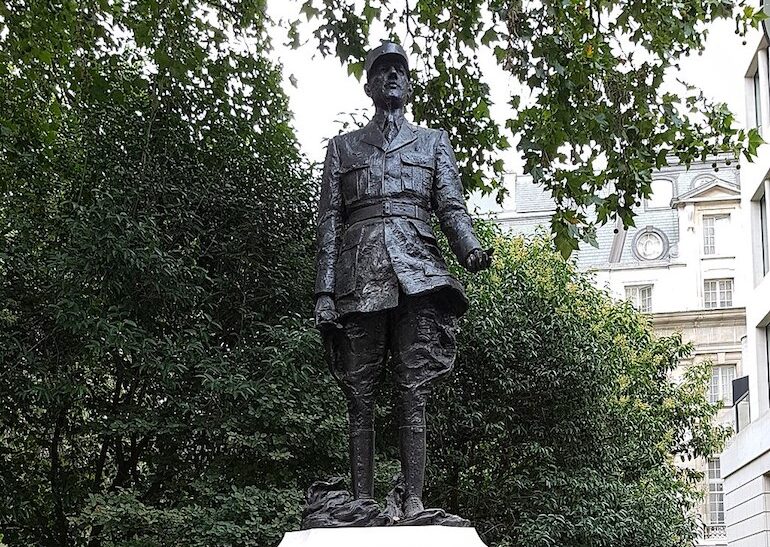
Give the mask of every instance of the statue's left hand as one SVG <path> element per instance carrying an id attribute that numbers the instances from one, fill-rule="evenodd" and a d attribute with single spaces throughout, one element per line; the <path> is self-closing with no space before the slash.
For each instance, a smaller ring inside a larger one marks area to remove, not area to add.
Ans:
<path id="1" fill-rule="evenodd" d="M 478 248 L 470 252 L 467 257 L 465 267 L 472 272 L 477 272 L 489 268 L 492 259 L 493 247 L 486 250 Z"/>
<path id="2" fill-rule="evenodd" d="M 341 327 L 338 322 L 339 318 L 335 303 L 332 297 L 327 295 L 322 295 L 317 298 L 315 309 L 315 316 L 316 326 L 319 330 L 324 331 Z"/>

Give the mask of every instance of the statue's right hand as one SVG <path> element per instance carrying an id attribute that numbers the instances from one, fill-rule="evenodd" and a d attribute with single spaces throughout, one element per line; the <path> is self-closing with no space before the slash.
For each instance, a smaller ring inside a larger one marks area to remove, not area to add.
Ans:
<path id="1" fill-rule="evenodd" d="M 330 329 L 342 328 L 338 322 L 339 316 L 335 303 L 332 297 L 328 295 L 322 295 L 317 298 L 315 308 L 315 320 L 316 326 L 319 330 L 324 331 Z"/>

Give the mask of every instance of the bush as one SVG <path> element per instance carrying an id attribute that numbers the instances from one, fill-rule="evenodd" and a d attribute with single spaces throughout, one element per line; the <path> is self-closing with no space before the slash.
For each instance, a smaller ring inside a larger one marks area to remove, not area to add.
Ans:
<path id="1" fill-rule="evenodd" d="M 691 545 L 698 532 L 693 510 L 700 496 L 696 486 L 697 475 L 673 466 L 677 454 L 707 455 L 719 450 L 726 432 L 711 425 L 714 408 L 704 399 L 708 369 L 693 367 L 679 385 L 668 375 L 691 349 L 677 336 L 656 338 L 646 317 L 634 311 L 628 302 L 617 302 L 591 285 L 590 279 L 555 254 L 548 240 L 504 237 L 487 228 L 486 238 L 496 246 L 493 269 L 476 277 L 459 272 L 473 304 L 461 323 L 460 350 L 455 374 L 437 389 L 432 402 L 429 484 L 430 502 L 472 519 L 489 545 L 646 547 Z"/>

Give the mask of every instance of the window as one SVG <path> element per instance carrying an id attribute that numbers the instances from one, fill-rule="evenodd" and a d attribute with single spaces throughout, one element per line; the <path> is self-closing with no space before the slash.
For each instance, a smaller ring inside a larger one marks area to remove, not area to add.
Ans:
<path id="1" fill-rule="evenodd" d="M 723 481 L 721 476 L 720 459 L 718 458 L 708 459 L 708 516 L 710 525 L 724 525 L 724 500 Z"/>
<path id="2" fill-rule="evenodd" d="M 760 225 L 760 229 L 762 249 L 763 274 L 767 274 L 770 269 L 770 242 L 768 239 L 768 229 L 767 204 L 766 195 L 763 195 L 759 201 Z"/>
<path id="3" fill-rule="evenodd" d="M 673 196 L 673 183 L 668 180 L 653 180 L 651 183 L 651 196 L 645 200 L 645 209 L 670 209 Z"/>
<path id="4" fill-rule="evenodd" d="M 770 382 L 770 325 L 765 328 L 766 363 L 768 377 Z"/>
<path id="5" fill-rule="evenodd" d="M 652 289 L 652 285 L 639 285 L 637 286 L 627 286 L 625 289 L 626 295 L 626 299 L 630 301 L 638 311 L 645 313 L 651 312 Z"/>
<path id="6" fill-rule="evenodd" d="M 635 257 L 640 260 L 659 260 L 663 258 L 668 249 L 668 241 L 663 232 L 651 226 L 647 226 L 636 234 L 632 247 L 632 251 Z"/>
<path id="7" fill-rule="evenodd" d="M 703 217 L 703 251 L 704 255 L 715 255 L 724 254 L 727 248 L 728 239 L 729 223 L 730 218 L 729 215 L 709 215 Z"/>
<path id="8" fill-rule="evenodd" d="M 751 417 L 750 412 L 749 385 L 749 379 L 747 375 L 734 380 L 732 393 L 733 395 L 733 403 L 735 411 L 735 431 L 739 432 L 745 428 L 750 422 Z"/>
<path id="9" fill-rule="evenodd" d="M 721 402 L 724 407 L 732 406 L 732 383 L 735 377 L 735 365 L 723 365 L 712 367 L 712 374 L 709 392 L 709 400 L 713 405 Z"/>
<path id="10" fill-rule="evenodd" d="M 636 247 L 638 252 L 643 258 L 650 259 L 654 259 L 660 257 L 663 252 L 663 242 L 659 235 L 653 232 L 643 234 L 638 238 Z"/>
<path id="11" fill-rule="evenodd" d="M 731 307 L 733 299 L 733 279 L 715 279 L 704 281 L 704 306 L 706 309 Z"/>
<path id="12" fill-rule="evenodd" d="M 754 127 L 762 127 L 762 119 L 761 96 L 760 79 L 759 70 L 753 75 L 753 88 L 754 110 Z"/>

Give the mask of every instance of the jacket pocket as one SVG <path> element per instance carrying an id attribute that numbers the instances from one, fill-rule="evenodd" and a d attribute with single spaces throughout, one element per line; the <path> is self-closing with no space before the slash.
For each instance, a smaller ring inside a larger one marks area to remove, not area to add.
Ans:
<path id="1" fill-rule="evenodd" d="M 340 168 L 341 186 L 342 194 L 345 202 L 349 203 L 357 201 L 365 194 L 368 184 L 370 162 L 366 159 L 361 159 L 346 164 L 342 164 Z"/>
<path id="2" fill-rule="evenodd" d="M 411 220 L 410 222 L 417 232 L 420 237 L 427 242 L 436 245 L 437 243 L 436 238 L 431 228 L 427 223 L 417 220 Z"/>
<path id="3" fill-rule="evenodd" d="M 417 153 L 403 152 L 401 154 L 403 185 L 405 190 L 411 190 L 423 195 L 429 195 L 432 187 L 433 174 L 434 170 L 434 160 L 432 156 Z"/>
<path id="4" fill-rule="evenodd" d="M 446 276 L 450 275 L 448 270 L 446 266 L 443 262 L 432 263 L 434 264 L 428 263 L 424 264 L 423 269 L 425 275 L 430 277 L 433 276 Z"/>

